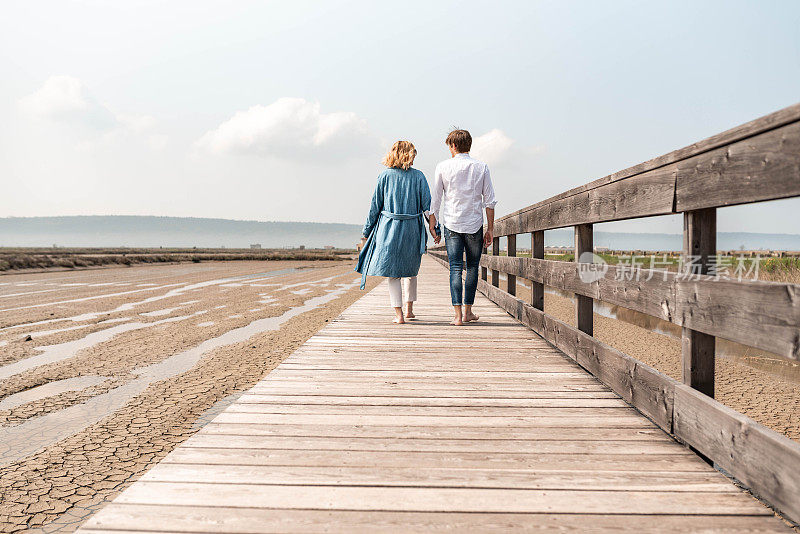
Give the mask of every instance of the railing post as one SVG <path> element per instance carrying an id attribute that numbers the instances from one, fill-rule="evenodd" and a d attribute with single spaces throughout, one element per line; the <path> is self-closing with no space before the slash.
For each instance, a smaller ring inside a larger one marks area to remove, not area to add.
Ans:
<path id="1" fill-rule="evenodd" d="M 588 335 L 593 336 L 593 298 L 582 295 L 576 294 L 576 320 L 577 328 Z M 575 238 L 574 261 L 579 264 L 581 255 L 586 252 L 593 253 L 593 228 L 591 224 L 582 224 L 574 226 L 575 234 Z M 591 259 L 590 261 L 582 263 L 592 263 Z"/>
<path id="2" fill-rule="evenodd" d="M 499 255 L 499 237 L 494 237 L 492 243 L 492 255 L 497 256 Z M 499 287 L 499 270 L 492 270 L 491 284 L 495 287 Z"/>
<path id="3" fill-rule="evenodd" d="M 516 233 L 511 235 L 507 236 L 507 257 L 516 257 L 517 254 L 516 249 Z M 512 295 L 516 295 L 516 288 L 517 284 L 516 279 L 516 275 L 506 273 L 507 279 L 507 292 Z"/>
<path id="4" fill-rule="evenodd" d="M 544 310 L 544 284 L 536 281 L 530 280 L 531 286 L 531 305 L 535 308 L 542 311 Z M 544 259 L 544 231 L 536 231 L 531 233 L 531 258 Z"/>
<path id="5" fill-rule="evenodd" d="M 716 254 L 716 208 L 708 208 L 684 213 L 683 269 L 686 276 L 708 274 L 712 263 L 712 259 Z M 715 377 L 715 337 L 683 326 L 682 331 L 682 348 L 683 382 L 693 388 L 713 398 Z"/>
<path id="6" fill-rule="evenodd" d="M 483 281 L 487 281 L 488 277 L 488 271 L 486 267 L 481 265 L 480 270 L 480 277 Z M 486 255 L 488 251 L 487 247 L 483 247 L 482 251 L 482 255 Z"/>

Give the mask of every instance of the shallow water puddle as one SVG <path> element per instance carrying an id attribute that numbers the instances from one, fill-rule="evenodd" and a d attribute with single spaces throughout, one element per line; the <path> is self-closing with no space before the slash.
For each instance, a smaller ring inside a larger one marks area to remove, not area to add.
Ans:
<path id="1" fill-rule="evenodd" d="M 245 275 L 241 276 L 231 277 L 221 279 L 217 279 L 200 282 L 173 289 L 164 294 L 147 298 L 141 301 L 123 304 L 109 313 L 132 310 L 136 306 L 182 295 L 189 292 L 198 291 L 210 286 L 219 286 L 256 275 Z M 290 273 L 300 269 L 298 268 L 293 268 L 289 269 L 282 269 L 266 273 L 257 273 L 257 277 L 266 275 L 273 276 L 277 276 Z"/>
<path id="2" fill-rule="evenodd" d="M 10 395 L 0 401 L 0 410 L 8 410 L 27 403 L 53 396 L 70 391 L 79 391 L 95 385 L 99 384 L 108 379 L 107 377 L 89 375 L 91 376 L 81 376 L 55 381 Z"/>
<path id="3" fill-rule="evenodd" d="M 85 324 L 69 327 L 33 332 L 26 334 L 34 338 L 42 337 L 56 333 L 81 329 L 97 325 L 110 324 L 128 321 L 132 319 L 129 317 L 109 319 L 95 323 Z"/>
<path id="4" fill-rule="evenodd" d="M 110 293 L 61 301 L 24 306 L 4 309 L 0 310 L 0 312 L 10 311 L 58 305 L 63 304 L 87 301 L 126 295 L 143 291 L 150 291 L 183 285 L 183 283 L 176 283 L 150 288 L 146 288 L 127 291 L 114 293 Z"/>
<path id="5" fill-rule="evenodd" d="M 10 294 L 0 295 L 0 298 L 8 298 L 20 296 L 50 292 L 57 291 L 61 291 L 64 289 L 44 289 L 46 290 L 27 291 L 29 292 L 14 293 Z"/>
<path id="6" fill-rule="evenodd" d="M 149 312 L 142 312 L 137 315 L 148 317 L 155 317 L 160 316 L 167 315 L 181 308 L 181 306 L 177 306 L 179 307 L 175 307 L 158 310 L 153 311 Z"/>
<path id="7" fill-rule="evenodd" d="M 191 315 L 173 317 L 149 323 L 136 322 L 123 324 L 99 331 L 91 333 L 81 339 L 36 348 L 42 353 L 24 359 L 14 363 L 0 367 L 0 379 L 10 377 L 40 366 L 61 361 L 75 356 L 79 351 L 109 340 L 119 334 L 129 331 L 152 327 L 161 324 L 187 319 L 201 313 L 201 311 Z"/>
<path id="8" fill-rule="evenodd" d="M 115 412 L 153 383 L 165 380 L 183 373 L 193 368 L 205 354 L 217 348 L 245 341 L 257 334 L 279 329 L 282 324 L 294 317 L 315 309 L 324 304 L 331 301 L 358 284 L 357 280 L 349 284 L 336 284 L 340 287 L 321 296 L 310 298 L 301 305 L 288 310 L 280 316 L 256 320 L 243 327 L 233 329 L 218 336 L 204 341 L 195 347 L 174 355 L 162 361 L 132 371 L 138 378 L 77 405 L 71 406 L 53 413 L 31 419 L 19 425 L 7 428 L 0 428 L 0 466 L 22 459 L 54 443 L 77 433 Z"/>

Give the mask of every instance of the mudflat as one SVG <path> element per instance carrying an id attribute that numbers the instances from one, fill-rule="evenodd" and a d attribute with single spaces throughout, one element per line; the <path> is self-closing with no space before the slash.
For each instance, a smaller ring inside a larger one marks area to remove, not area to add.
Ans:
<path id="1" fill-rule="evenodd" d="M 282 361 L 317 330 L 362 295 L 351 261 L 239 261 L 168 265 L 150 265 L 69 272 L 0 275 L 0 478 L 4 483 L 0 509 L 0 531 L 71 532 L 103 505 Z"/>

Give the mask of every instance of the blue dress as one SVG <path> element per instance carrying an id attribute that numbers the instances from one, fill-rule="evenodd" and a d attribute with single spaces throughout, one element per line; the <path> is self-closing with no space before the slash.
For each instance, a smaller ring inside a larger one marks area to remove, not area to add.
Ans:
<path id="1" fill-rule="evenodd" d="M 388 168 L 379 175 L 377 184 L 372 200 L 370 210 L 362 235 L 367 239 L 359 255 L 356 271 L 363 274 L 361 288 L 365 286 L 366 276 L 409 277 L 418 275 L 421 257 L 426 251 L 427 236 L 424 212 L 430 210 L 431 196 L 429 186 L 423 173 L 417 169 L 411 168 L 404 170 L 397 168 Z"/>

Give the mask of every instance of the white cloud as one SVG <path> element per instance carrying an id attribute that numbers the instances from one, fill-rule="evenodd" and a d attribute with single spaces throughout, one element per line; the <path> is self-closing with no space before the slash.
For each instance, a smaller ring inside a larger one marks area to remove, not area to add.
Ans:
<path id="1" fill-rule="evenodd" d="M 214 153 L 254 154 L 289 159 L 306 156 L 320 156 L 337 154 L 352 155 L 364 149 L 378 147 L 377 141 L 370 132 L 365 120 L 350 112 L 321 113 L 319 103 L 313 103 L 300 98 L 280 98 L 268 106 L 258 105 L 239 112 L 216 128 L 205 133 L 197 142 L 197 146 Z"/>
<path id="2" fill-rule="evenodd" d="M 474 138 L 471 150 L 473 156 L 484 161 L 491 164 L 495 164 L 504 161 L 515 141 L 508 137 L 505 133 L 498 129 L 493 129 L 488 132 L 478 137 Z"/>
<path id="3" fill-rule="evenodd" d="M 35 117 L 67 123 L 77 123 L 84 126 L 101 130 L 116 127 L 119 121 L 116 116 L 106 107 L 98 102 L 79 79 L 69 76 L 52 76 L 36 91 L 20 100 L 20 105 L 23 110 Z"/>
<path id="4" fill-rule="evenodd" d="M 86 138 L 79 140 L 80 148 L 91 148 L 97 145 L 105 146 L 121 138 L 139 138 L 150 147 L 160 149 L 166 145 L 167 139 L 165 135 L 152 132 L 157 124 L 153 116 L 118 113 L 96 99 L 82 81 L 72 76 L 60 75 L 48 78 L 38 90 L 20 99 L 19 104 L 21 109 L 30 116 L 40 119 L 61 123 L 71 128 L 79 128 L 83 134 L 91 134 Z"/>
<path id="5" fill-rule="evenodd" d="M 522 147 L 513 139 L 507 136 L 502 130 L 495 128 L 484 134 L 473 139 L 471 154 L 476 158 L 485 161 L 490 164 L 499 165 L 519 160 L 544 151 L 545 147 L 541 145 L 537 146 Z"/>

